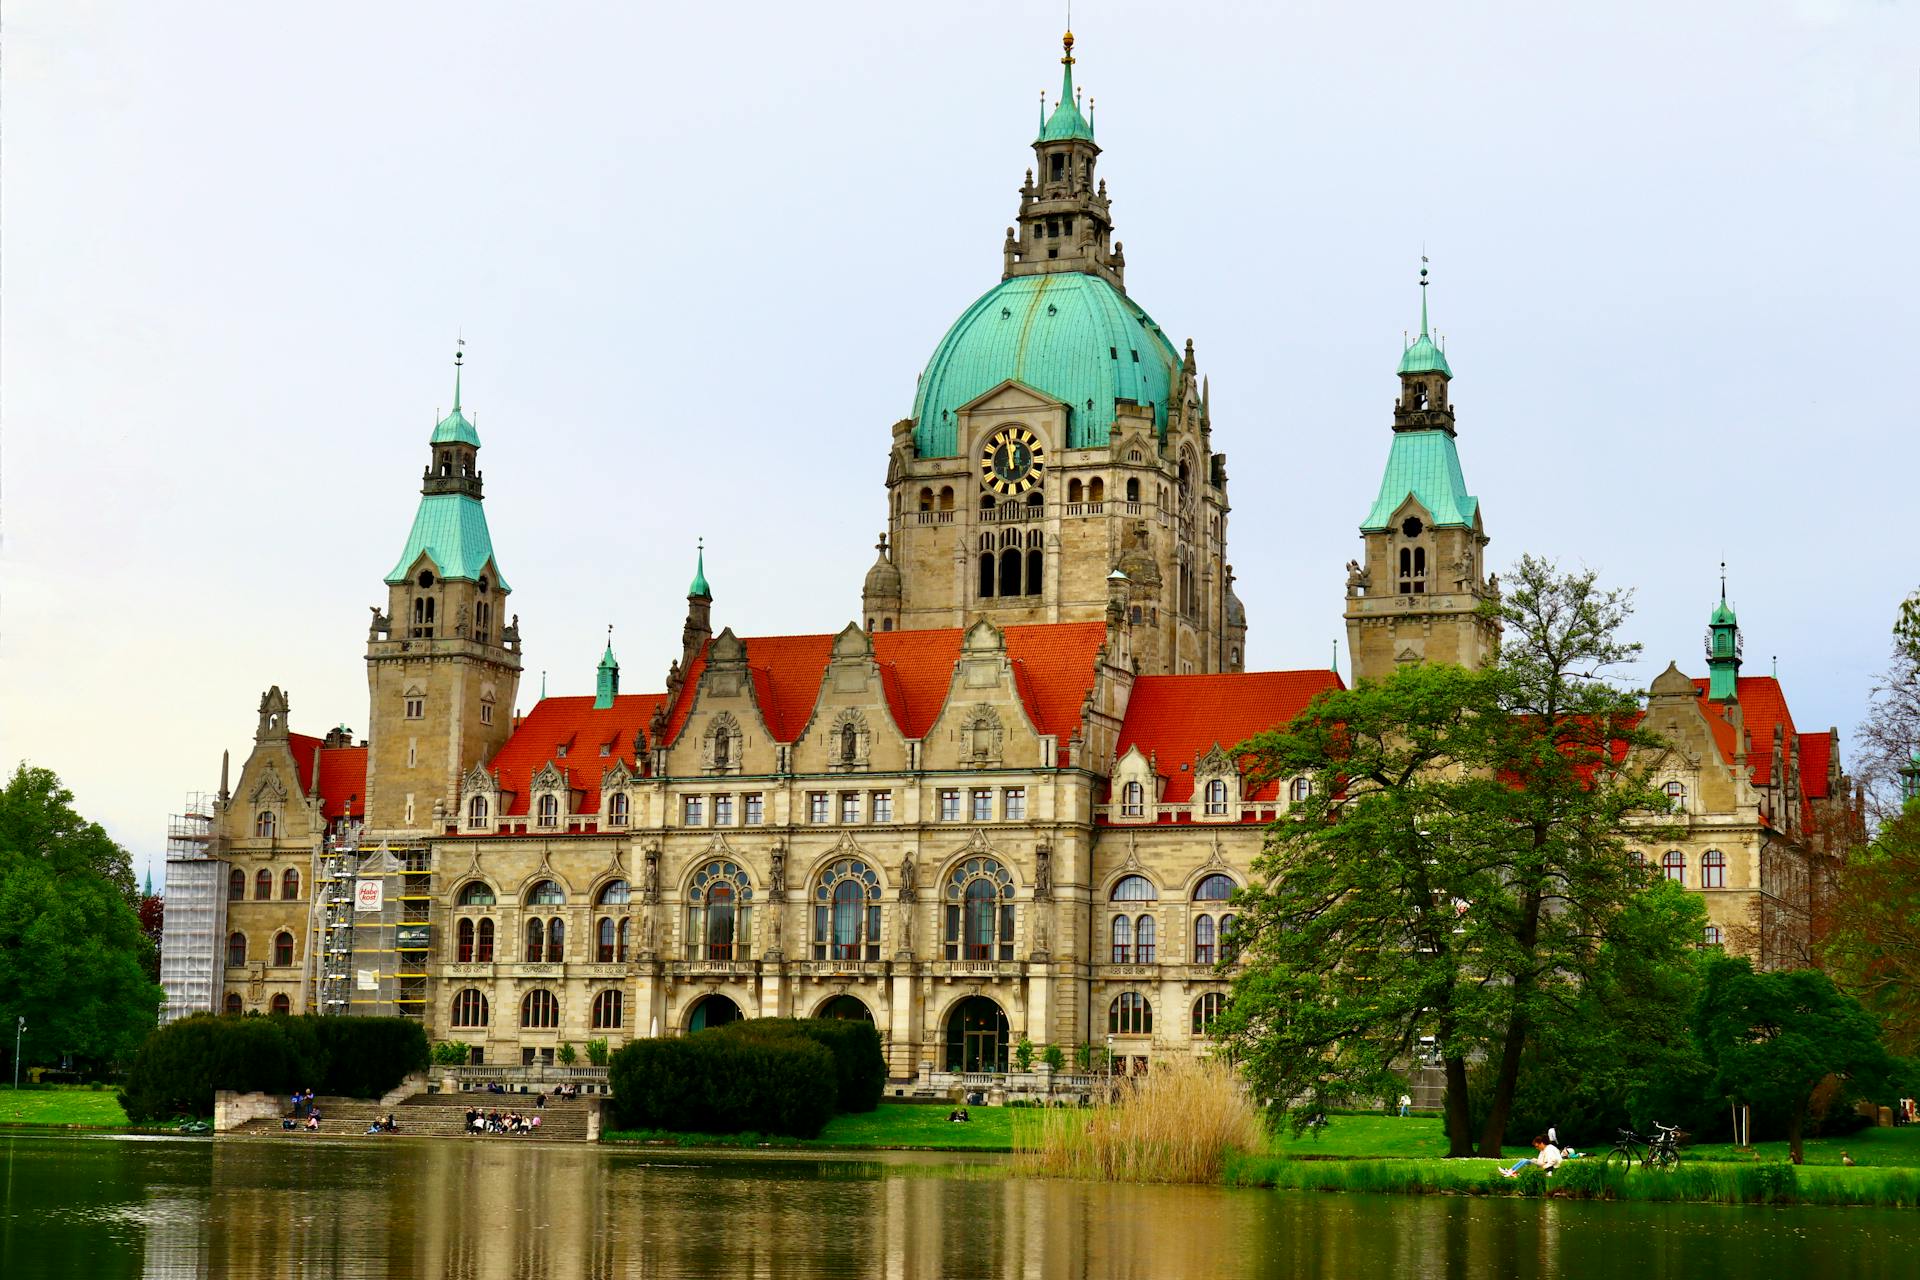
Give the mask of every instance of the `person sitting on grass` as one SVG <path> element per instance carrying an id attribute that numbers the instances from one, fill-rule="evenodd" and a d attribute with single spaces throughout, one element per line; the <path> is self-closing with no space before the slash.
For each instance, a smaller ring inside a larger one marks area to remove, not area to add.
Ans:
<path id="1" fill-rule="evenodd" d="M 1564 1159 L 1564 1155 L 1560 1148 L 1549 1141 L 1547 1134 L 1537 1135 L 1533 1142 L 1536 1153 L 1535 1157 L 1521 1159 L 1511 1166 L 1500 1170 L 1503 1176 L 1516 1177 L 1521 1169 L 1529 1165 L 1535 1166 L 1550 1174 Z"/>

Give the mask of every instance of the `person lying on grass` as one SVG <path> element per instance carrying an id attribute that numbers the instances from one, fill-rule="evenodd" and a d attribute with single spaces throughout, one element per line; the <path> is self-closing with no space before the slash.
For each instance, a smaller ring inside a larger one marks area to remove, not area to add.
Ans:
<path id="1" fill-rule="evenodd" d="M 1529 1165 L 1534 1165 L 1549 1173 L 1561 1163 L 1565 1157 L 1561 1149 L 1550 1141 L 1546 1135 L 1542 1134 L 1533 1139 L 1533 1145 L 1536 1151 L 1535 1157 L 1521 1159 L 1510 1167 L 1499 1169 L 1505 1177 L 1515 1177 L 1521 1169 Z"/>

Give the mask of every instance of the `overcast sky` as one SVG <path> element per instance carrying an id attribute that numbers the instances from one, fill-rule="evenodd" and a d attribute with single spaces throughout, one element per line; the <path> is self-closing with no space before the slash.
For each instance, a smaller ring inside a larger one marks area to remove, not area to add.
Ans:
<path id="1" fill-rule="evenodd" d="M 1 759 L 52 766 L 145 867 L 187 792 L 215 788 L 222 748 L 246 755 L 260 692 L 281 683 L 300 731 L 366 727 L 365 626 L 412 519 L 428 431 L 450 401 L 455 333 L 467 338 L 466 402 L 483 436 L 489 522 L 527 644 L 522 695 L 587 692 L 609 622 L 629 690 L 658 689 L 677 646 L 696 535 L 707 537 L 716 621 L 745 635 L 833 631 L 853 617 L 883 511 L 888 436 L 942 332 L 997 276 L 1042 90 L 1058 90 L 1059 4 L 113 4 L 11 0 L 5 12 L 0 161 Z M 1421 247 L 1433 258 L 1432 310 L 1455 370 L 1461 456 L 1502 566 L 1525 550 L 1587 565 L 1638 593 L 1643 682 L 1674 657 L 1692 674 L 1724 557 L 1753 673 L 1777 660 L 1802 730 L 1858 723 L 1898 599 L 1914 586 L 1920 8 L 1904 0 L 1564 4 L 1080 3 L 1077 80 L 1092 97 L 1132 293 L 1176 339 L 1193 336 L 1233 478 L 1230 550 L 1250 618 L 1250 668 L 1322 667 L 1340 633 L 1344 572 L 1385 460 L 1401 333 L 1416 322 Z"/>

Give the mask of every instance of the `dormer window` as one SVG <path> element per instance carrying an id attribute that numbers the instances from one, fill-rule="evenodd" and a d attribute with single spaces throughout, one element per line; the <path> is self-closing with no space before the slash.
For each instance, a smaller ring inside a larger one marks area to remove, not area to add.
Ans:
<path id="1" fill-rule="evenodd" d="M 537 804 L 537 825 L 544 827 L 558 826 L 559 808 L 557 797 L 551 794 L 546 794 L 539 797 Z"/>
<path id="2" fill-rule="evenodd" d="M 1664 791 L 1667 797 L 1670 811 L 1678 813 L 1687 810 L 1687 793 L 1685 784 L 1676 780 L 1665 783 Z"/>
<path id="3" fill-rule="evenodd" d="M 1144 786 L 1135 780 L 1124 784 L 1122 790 L 1122 817 L 1140 817 L 1144 815 Z"/>
<path id="4" fill-rule="evenodd" d="M 1204 791 L 1204 808 L 1206 816 L 1224 816 L 1227 812 L 1227 785 L 1222 779 L 1214 779 L 1207 782 Z"/>

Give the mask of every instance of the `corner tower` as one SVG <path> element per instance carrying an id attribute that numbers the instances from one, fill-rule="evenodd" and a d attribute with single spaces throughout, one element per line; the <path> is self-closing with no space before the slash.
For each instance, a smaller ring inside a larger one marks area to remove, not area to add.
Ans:
<path id="1" fill-rule="evenodd" d="M 1481 604 L 1498 598 L 1497 582 L 1485 573 L 1484 549 L 1488 544 L 1477 499 L 1468 493 L 1457 450 L 1455 415 L 1450 396 L 1451 370 L 1445 354 L 1430 335 L 1427 304 L 1428 272 L 1423 260 L 1420 276 L 1422 319 L 1419 337 L 1404 350 L 1397 372 L 1402 387 L 1394 408 L 1393 435 L 1387 466 L 1375 501 L 1361 527 L 1366 558 L 1347 564 L 1346 629 L 1355 680 L 1382 679 L 1403 662 L 1445 662 L 1475 668 L 1485 665 L 1498 649 L 1499 624 L 1481 614 Z"/>
<path id="2" fill-rule="evenodd" d="M 1083 112 L 1074 81 L 1073 35 L 1063 37 L 1061 97 L 1049 113 L 1043 100 L 1033 162 L 1019 190 L 1017 221 L 1002 241 L 1002 281 L 973 303 L 946 333 L 921 376 L 911 417 L 895 424 L 888 473 L 888 548 L 864 585 L 862 615 L 885 630 L 963 626 L 985 617 L 998 625 L 1103 620 L 1114 591 L 1109 576 L 1123 570 L 1123 613 L 1141 669 L 1159 674 L 1241 669 L 1245 614 L 1232 594 L 1226 551 L 1226 456 L 1212 452 L 1208 401 L 1190 339 L 1179 347 L 1125 291 L 1125 259 L 1114 229 L 1090 108 Z"/>
<path id="3" fill-rule="evenodd" d="M 385 613 L 375 607 L 367 645 L 371 727 L 367 768 L 366 823 L 371 830 L 432 830 L 436 812 L 452 813 L 463 772 L 495 753 L 510 731 L 521 661 L 517 616 L 506 612 L 511 589 L 497 567 L 482 502 L 482 476 L 477 464 L 479 435 L 461 408 L 461 354 L 457 354 L 453 409 L 433 430 L 415 519 L 400 557 L 385 578 L 389 596 Z"/>
<path id="4" fill-rule="evenodd" d="M 1709 671 L 1708 700 L 1731 702 L 1738 699 L 1738 678 L 1744 647 L 1735 611 L 1726 600 L 1725 562 L 1721 562 L 1721 599 L 1711 615 L 1705 639 L 1705 654 Z"/>

